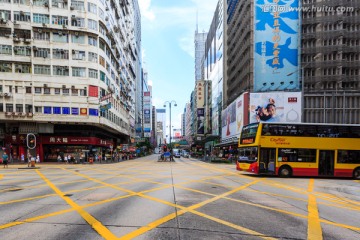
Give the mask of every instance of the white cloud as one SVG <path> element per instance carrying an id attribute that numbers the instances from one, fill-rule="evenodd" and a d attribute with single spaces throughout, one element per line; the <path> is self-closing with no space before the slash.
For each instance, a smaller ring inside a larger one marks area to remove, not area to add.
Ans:
<path id="1" fill-rule="evenodd" d="M 139 0 L 139 6 L 141 13 L 141 15 L 147 19 L 152 21 L 156 19 L 155 14 L 151 8 L 151 0 Z"/>
<path id="2" fill-rule="evenodd" d="M 181 48 L 182 49 L 192 57 L 194 58 L 195 53 L 194 48 L 194 35 L 192 34 L 187 35 L 189 36 L 184 36 L 179 40 L 179 44 Z"/>

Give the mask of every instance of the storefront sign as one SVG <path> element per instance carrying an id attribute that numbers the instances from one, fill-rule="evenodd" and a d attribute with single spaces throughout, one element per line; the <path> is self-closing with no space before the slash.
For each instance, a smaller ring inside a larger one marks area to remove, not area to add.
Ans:
<path id="1" fill-rule="evenodd" d="M 51 137 L 47 136 L 42 136 L 40 141 L 44 144 L 60 144 L 67 145 L 65 144 L 90 145 L 96 145 L 109 147 L 113 145 L 113 141 L 100 139 L 101 138 L 91 137 L 69 137 L 55 136 Z"/>

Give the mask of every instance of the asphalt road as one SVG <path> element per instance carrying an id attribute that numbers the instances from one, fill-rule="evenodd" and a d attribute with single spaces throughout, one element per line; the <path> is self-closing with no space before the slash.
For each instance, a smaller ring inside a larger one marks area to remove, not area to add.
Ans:
<path id="1" fill-rule="evenodd" d="M 77 165 L 64 164 L 40 165 L 40 169 L 18 169 L 19 166 L 12 165 L 7 169 L 0 168 L 0 239 L 33 240 L 54 239 L 65 240 L 82 239 L 86 240 L 99 239 L 173 239 L 180 240 L 203 239 L 360 239 L 360 182 L 349 179 L 299 178 L 282 179 L 273 177 L 269 178 L 244 174 L 235 170 L 235 165 L 211 164 L 191 159 L 176 158 L 174 162 L 157 162 L 158 154 L 147 157 L 111 164 Z"/>

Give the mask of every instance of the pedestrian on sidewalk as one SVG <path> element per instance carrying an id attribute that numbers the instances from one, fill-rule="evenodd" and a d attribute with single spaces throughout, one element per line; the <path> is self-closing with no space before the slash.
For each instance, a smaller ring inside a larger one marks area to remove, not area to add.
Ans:
<path id="1" fill-rule="evenodd" d="M 4 168 L 8 168 L 8 156 L 6 152 L 4 152 L 4 154 L 2 156 L 4 167 Z"/>

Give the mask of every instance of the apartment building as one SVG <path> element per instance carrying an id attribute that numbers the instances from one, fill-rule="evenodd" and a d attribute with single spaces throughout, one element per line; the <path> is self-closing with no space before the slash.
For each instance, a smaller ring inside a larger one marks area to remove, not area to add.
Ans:
<path id="1" fill-rule="evenodd" d="M 83 153 L 87 157 L 96 153 L 106 155 L 121 143 L 130 143 L 130 137 L 135 136 L 135 82 L 137 78 L 137 72 L 139 40 L 135 34 L 139 23 L 134 20 L 140 10 L 134 7 L 133 1 L 123 0 L 118 1 L 94 0 L 71 1 L 67 0 L 0 0 L 0 142 L 5 150 L 10 152 L 15 161 L 23 154 L 27 155 L 26 135 L 33 132 L 37 138 L 36 148 L 32 150 L 32 154 L 38 153 L 43 161 L 55 161 L 58 155 Z"/>

